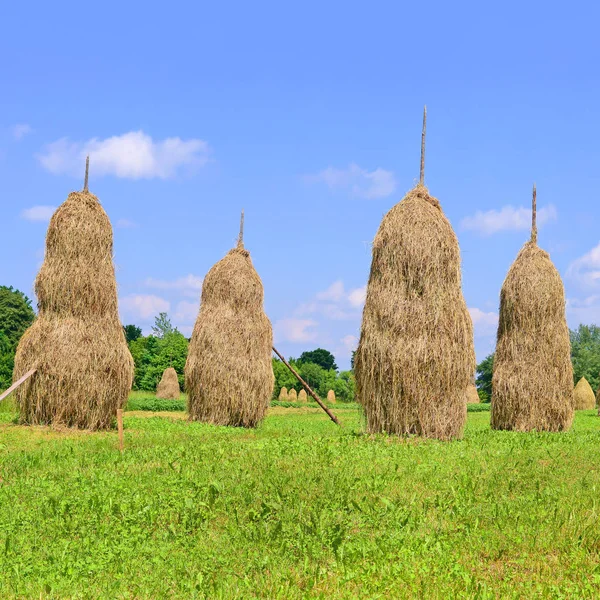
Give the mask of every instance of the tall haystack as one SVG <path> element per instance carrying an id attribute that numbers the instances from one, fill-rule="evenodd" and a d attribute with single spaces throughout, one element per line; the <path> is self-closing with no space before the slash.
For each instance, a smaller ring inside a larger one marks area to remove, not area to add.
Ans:
<path id="1" fill-rule="evenodd" d="M 461 437 L 466 419 L 466 401 L 465 392 L 475 370 L 472 322 L 461 289 L 461 267 L 458 241 L 436 198 L 431 196 L 424 184 L 425 112 L 423 122 L 420 183 L 384 216 L 373 243 L 373 255 L 362 322 L 360 341 L 355 357 L 355 371 L 358 401 L 364 406 L 367 430 L 374 433 L 415 434 L 444 440 Z"/>
<path id="2" fill-rule="evenodd" d="M 128 349 L 118 314 L 116 282 L 113 263 L 113 236 L 111 224 L 97 197 L 87 190 L 88 169 L 87 165 L 83 192 L 72 192 L 51 218 L 47 233 L 45 258 L 35 282 L 39 313 L 35 322 L 24 334 L 17 349 L 13 377 L 15 381 L 32 368 L 37 372 L 15 392 L 22 424 L 53 424 L 94 430 L 109 428 L 117 410 L 125 404 L 133 379 L 133 360 Z"/>
<path id="3" fill-rule="evenodd" d="M 189 346 L 185 372 L 186 389 L 188 393 L 188 411 L 191 419 L 221 425 L 255 427 L 264 417 L 269 406 L 274 384 L 272 365 L 272 326 L 263 309 L 263 284 L 252 264 L 249 252 L 243 246 L 243 214 L 237 246 L 211 268 L 204 280 L 201 297 L 201 306 Z"/>
<path id="4" fill-rule="evenodd" d="M 536 189 L 533 187 L 531 239 L 523 247 L 509 270 L 501 290 L 499 322 L 493 370 L 491 416 L 492 429 L 522 431 L 563 431 L 570 427 L 573 417 L 573 378 L 570 350 L 569 330 L 565 319 L 565 295 L 562 281 L 548 254 L 537 246 L 536 209 Z"/>
<path id="5" fill-rule="evenodd" d="M 288 393 L 288 397 L 289 401 L 294 402 L 298 401 L 296 400 L 298 399 L 296 390 L 293 388 L 291 389 L 290 389 Z"/>
<path id="6" fill-rule="evenodd" d="M 582 377 L 574 388 L 574 410 L 588 410 L 596 408 L 596 399 L 592 388 L 586 378 Z"/>
<path id="7" fill-rule="evenodd" d="M 282 387 L 279 394 L 279 400 L 282 401 L 287 401 L 288 399 L 288 391 L 286 387 Z"/>
<path id="8" fill-rule="evenodd" d="M 157 387 L 156 397 L 162 399 L 179 399 L 181 395 L 177 371 L 172 367 L 166 368 Z"/>
<path id="9" fill-rule="evenodd" d="M 476 386 L 472 383 L 470 383 L 466 391 L 466 400 L 468 404 L 480 403 L 480 399 L 477 390 Z"/>
<path id="10" fill-rule="evenodd" d="M 308 397 L 306 392 L 303 388 L 298 394 L 298 402 L 306 403 L 308 401 Z"/>
<path id="11" fill-rule="evenodd" d="M 327 401 L 330 403 L 335 403 L 336 401 L 336 396 L 334 390 L 329 390 L 327 396 Z"/>

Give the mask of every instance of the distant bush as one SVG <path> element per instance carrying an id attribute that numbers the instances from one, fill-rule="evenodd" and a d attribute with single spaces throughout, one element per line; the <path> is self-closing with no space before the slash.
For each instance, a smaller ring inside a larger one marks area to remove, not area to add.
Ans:
<path id="1" fill-rule="evenodd" d="M 474 403 L 476 404 L 468 404 L 467 407 L 467 412 L 477 413 L 480 412 L 489 412 L 491 407 L 491 403 L 484 403 L 478 404 Z"/>
<path id="2" fill-rule="evenodd" d="M 172 400 L 159 399 L 155 397 L 131 397 L 128 401 L 125 407 L 125 411 L 151 411 L 155 412 L 166 411 L 186 411 L 186 401 L 184 398 Z"/>

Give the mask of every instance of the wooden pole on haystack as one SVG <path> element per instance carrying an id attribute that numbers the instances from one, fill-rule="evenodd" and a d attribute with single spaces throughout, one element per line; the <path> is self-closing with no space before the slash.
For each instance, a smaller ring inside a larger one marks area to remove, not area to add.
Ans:
<path id="1" fill-rule="evenodd" d="M 304 388 L 309 395 L 313 398 L 326 413 L 333 422 L 340 426 L 342 425 L 337 418 L 325 405 L 319 397 L 286 360 L 277 350 L 274 346 L 273 351 L 286 366 L 297 379 Z"/>
<path id="2" fill-rule="evenodd" d="M 243 240 L 244 220 L 244 211 L 242 208 L 240 224 L 240 229 L 239 233 L 237 246 L 238 248 L 242 248 L 244 247 Z"/>
<path id="3" fill-rule="evenodd" d="M 89 154 L 86 158 L 86 163 L 84 181 L 84 186 L 83 190 L 84 192 L 88 192 L 88 186 L 89 166 Z"/>
<path id="4" fill-rule="evenodd" d="M 14 383 L 4 392 L 0 396 L 0 402 L 7 397 L 23 383 L 36 372 L 36 369 L 32 369 L 29 371 Z"/>
<path id="5" fill-rule="evenodd" d="M 536 211 L 536 187 L 534 182 L 533 188 L 532 203 L 532 217 L 531 238 L 531 242 L 537 245 L 537 234 Z"/>
<path id="6" fill-rule="evenodd" d="M 420 184 L 424 186 L 424 177 L 425 155 L 425 151 L 426 129 L 427 109 L 425 104 L 424 108 L 423 117 L 422 133 L 421 148 L 420 171 Z"/>

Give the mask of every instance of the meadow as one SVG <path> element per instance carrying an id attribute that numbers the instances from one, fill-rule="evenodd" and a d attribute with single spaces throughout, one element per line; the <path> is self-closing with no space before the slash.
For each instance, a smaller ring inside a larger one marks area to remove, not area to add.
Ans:
<path id="1" fill-rule="evenodd" d="M 591 598 L 600 596 L 599 460 L 600 420 L 595 411 L 578 411 L 572 431 L 565 434 L 491 432 L 486 407 L 472 407 L 463 441 L 444 442 L 364 435 L 359 407 L 339 405 L 334 410 L 345 426 L 338 429 L 319 409 L 275 406 L 256 431 L 188 423 L 180 410 L 148 411 L 140 394 L 132 398 L 125 416 L 125 452 L 119 453 L 116 432 L 90 433 L 17 426 L 9 405 L 0 412 L 0 598 L 8 598 L 482 598 Z"/>

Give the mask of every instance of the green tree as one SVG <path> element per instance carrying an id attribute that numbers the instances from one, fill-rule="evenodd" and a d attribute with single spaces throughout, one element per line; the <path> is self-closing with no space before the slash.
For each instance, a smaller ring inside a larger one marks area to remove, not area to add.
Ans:
<path id="1" fill-rule="evenodd" d="M 0 286 L 0 390 L 9 387 L 12 381 L 12 373 L 14 365 L 14 357 L 19 340 L 27 328 L 33 323 L 35 316 L 30 300 L 25 294 L 11 287 Z"/>
<path id="2" fill-rule="evenodd" d="M 488 402 L 491 400 L 492 390 L 492 382 L 493 368 L 494 354 L 492 353 L 485 358 L 482 362 L 477 365 L 476 376 L 476 384 L 480 397 L 483 402 Z"/>
<path id="3" fill-rule="evenodd" d="M 593 325 L 585 325 L 581 324 L 575 331 L 570 331 L 571 349 L 571 358 L 573 366 L 574 385 L 578 382 L 581 377 L 585 377 L 588 381 L 594 390 L 597 390 L 600 383 L 600 327 Z"/>
<path id="4" fill-rule="evenodd" d="M 166 312 L 162 312 L 155 318 L 155 322 L 152 328 L 153 335 L 158 338 L 162 338 L 166 335 L 171 333 L 175 331 L 168 316 Z"/>
<path id="5" fill-rule="evenodd" d="M 318 348 L 312 351 L 303 352 L 298 360 L 301 363 L 312 363 L 317 365 L 326 370 L 333 370 L 337 371 L 338 367 L 335 363 L 335 358 L 331 352 L 321 348 Z"/>
<path id="6" fill-rule="evenodd" d="M 142 336 L 142 332 L 141 328 L 132 324 L 123 326 L 124 333 L 128 344 L 136 340 Z"/>
<path id="7" fill-rule="evenodd" d="M 154 353 L 150 358 L 140 382 L 140 389 L 155 391 L 165 369 L 172 366 L 177 372 L 179 381 L 180 389 L 184 390 L 184 371 L 188 349 L 188 340 L 176 329 L 171 332 L 166 334 L 161 338 L 156 338 L 157 342 Z"/>

